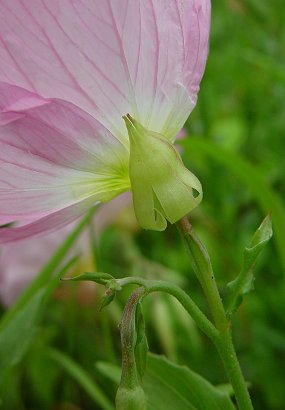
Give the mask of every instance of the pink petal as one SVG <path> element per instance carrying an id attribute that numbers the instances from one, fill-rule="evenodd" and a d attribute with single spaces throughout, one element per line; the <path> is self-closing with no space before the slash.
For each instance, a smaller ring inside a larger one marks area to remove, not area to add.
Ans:
<path id="1" fill-rule="evenodd" d="M 105 199 L 95 195 L 100 175 L 109 172 L 111 179 L 113 167 L 118 169 L 123 163 L 127 169 L 127 151 L 104 127 L 88 114 L 71 104 L 63 101 L 52 99 L 45 102 L 19 87 L 14 87 L 0 82 L 0 111 L 7 115 L 12 114 L 16 115 L 10 121 L 0 127 L 0 225 L 17 220 L 28 220 L 40 218 L 81 201 L 88 196 L 94 196 L 94 202 Z M 21 108 L 19 112 L 8 112 L 7 107 L 18 105 L 19 109 L 21 100 Z"/>
<path id="2" fill-rule="evenodd" d="M 78 203 L 70 206 L 50 214 L 42 218 L 36 220 L 32 222 L 21 226 L 9 228 L 0 228 L 0 244 L 10 243 L 25 239 L 37 235 L 42 235 L 46 233 L 49 233 L 62 228 L 75 220 L 86 212 L 95 202 L 92 197 Z"/>
<path id="3" fill-rule="evenodd" d="M 129 113 L 147 128 L 160 132 L 172 139 L 181 127 L 196 103 L 197 95 L 207 56 L 210 14 L 210 0 L 83 0 L 79 1 L 61 0 L 2 0 L 0 10 L 0 80 L 26 88 L 48 98 L 60 98 L 70 101 L 90 113 L 101 122 L 121 141 L 128 139 L 121 116 Z"/>
<path id="4" fill-rule="evenodd" d="M 6 125 L 24 116 L 20 113 L 8 112 L 0 112 L 0 126 Z"/>

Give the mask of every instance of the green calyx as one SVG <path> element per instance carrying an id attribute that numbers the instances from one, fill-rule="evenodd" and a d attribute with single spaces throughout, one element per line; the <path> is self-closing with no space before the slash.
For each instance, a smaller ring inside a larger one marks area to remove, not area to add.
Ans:
<path id="1" fill-rule="evenodd" d="M 136 216 L 142 228 L 161 231 L 165 229 L 168 221 L 173 224 L 183 217 L 193 209 L 201 202 L 202 196 L 202 188 L 199 181 L 184 165 L 179 154 L 173 145 L 165 138 L 160 134 L 147 130 L 129 115 L 123 117 L 125 121 L 128 132 L 130 143 L 130 149 L 129 172 Z"/>

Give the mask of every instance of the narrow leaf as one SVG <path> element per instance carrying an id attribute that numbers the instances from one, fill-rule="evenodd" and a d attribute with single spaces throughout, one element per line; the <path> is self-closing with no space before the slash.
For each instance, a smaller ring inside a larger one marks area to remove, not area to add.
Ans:
<path id="1" fill-rule="evenodd" d="M 267 216 L 259 227 L 254 234 L 251 242 L 250 246 L 245 248 L 243 258 L 243 263 L 242 268 L 240 273 L 235 280 L 227 284 L 229 290 L 228 297 L 228 304 L 227 313 L 230 314 L 237 310 L 241 303 L 244 295 L 248 293 L 254 289 L 254 280 L 253 269 L 256 263 L 258 257 L 260 253 L 267 244 L 271 238 L 273 233 L 272 228 L 271 217 Z"/>
<path id="2" fill-rule="evenodd" d="M 1 365 L 0 374 L 0 379 L 9 367 L 19 362 L 33 341 L 40 321 L 43 307 L 58 284 L 59 278 L 67 272 L 70 267 L 74 265 L 78 259 L 78 255 L 74 257 L 66 263 L 63 266 L 50 280 L 50 277 L 57 266 L 62 260 L 78 235 L 89 219 L 87 215 L 82 221 L 68 237 L 37 277 L 33 280 L 28 288 L 2 319 L 0 326 L 0 361 Z"/>
<path id="3" fill-rule="evenodd" d="M 37 329 L 40 323 L 42 311 L 45 304 L 48 300 L 53 291 L 58 285 L 58 279 L 77 261 L 78 257 L 74 257 L 63 266 L 47 285 L 43 288 L 38 290 L 31 298 L 13 317 L 3 328 L 0 333 L 0 361 L 1 365 L 0 372 L 0 380 L 8 368 L 14 365 L 20 361 L 32 343 L 37 333 Z"/>
<path id="4" fill-rule="evenodd" d="M 118 385 L 120 381 L 121 375 L 121 368 L 118 366 L 111 363 L 100 361 L 99 361 L 95 363 L 95 367 L 99 370 L 101 374 L 111 381 L 112 381 Z"/>
<path id="5" fill-rule="evenodd" d="M 111 275 L 107 273 L 101 272 L 86 272 L 84 273 L 74 277 L 68 278 L 64 278 L 61 280 L 68 281 L 91 281 L 96 282 L 96 283 L 105 285 L 106 284 L 111 280 L 115 278 Z"/>
<path id="6" fill-rule="evenodd" d="M 44 290 L 40 290 L 32 296 L 29 302 L 25 304 L 22 309 L 17 311 L 12 320 L 8 322 L 6 326 L 2 330 L 0 334 L 0 379 L 2 378 L 7 368 L 18 363 L 32 342 L 36 333 L 36 327 L 38 323 L 39 313 L 40 308 L 44 294 Z"/>
<path id="7" fill-rule="evenodd" d="M 97 404 L 104 410 L 114 410 L 114 406 L 112 404 L 98 385 L 94 381 L 84 369 L 82 368 L 68 356 L 61 352 L 55 349 L 49 348 L 46 352 L 49 358 L 50 358 L 63 368 L 70 376 L 76 380 L 76 381 Z"/>

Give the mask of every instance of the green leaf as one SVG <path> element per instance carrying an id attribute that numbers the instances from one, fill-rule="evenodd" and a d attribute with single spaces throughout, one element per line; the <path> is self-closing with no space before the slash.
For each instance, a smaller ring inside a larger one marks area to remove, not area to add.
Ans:
<path id="1" fill-rule="evenodd" d="M 43 305 L 46 303 L 53 291 L 58 284 L 58 279 L 77 261 L 78 257 L 75 257 L 70 260 L 51 278 L 51 276 L 59 263 L 60 263 L 90 218 L 90 213 L 79 224 L 67 238 L 51 259 L 35 279 L 34 279 L 26 290 L 12 307 L 3 317 L 0 323 L 0 379 L 7 369 L 20 361 L 34 339 L 42 310 Z"/>
<path id="2" fill-rule="evenodd" d="M 69 278 L 64 278 L 61 280 L 66 281 L 92 281 L 96 283 L 105 285 L 106 284 L 111 280 L 115 278 L 111 275 L 107 273 L 103 272 L 85 272 L 85 273 Z"/>
<path id="3" fill-rule="evenodd" d="M 231 384 L 225 383 L 227 384 L 224 384 L 216 385 L 216 388 L 221 391 L 225 393 L 230 397 L 234 397 L 234 393 L 235 395 L 233 388 Z M 249 383 L 246 384 L 249 385 Z"/>
<path id="4" fill-rule="evenodd" d="M 121 376 L 121 371 L 120 367 L 111 363 L 103 362 L 104 361 L 99 361 L 95 363 L 95 367 L 99 370 L 102 375 L 103 375 L 108 379 L 112 381 L 117 384 L 119 384 Z"/>
<path id="5" fill-rule="evenodd" d="M 114 406 L 112 404 L 98 385 L 94 381 L 85 370 L 78 365 L 73 359 L 61 352 L 55 349 L 49 348 L 46 352 L 47 356 L 54 361 L 64 369 L 70 376 L 76 380 L 76 381 L 94 401 L 96 403 L 100 405 L 103 410 L 114 410 Z"/>
<path id="6" fill-rule="evenodd" d="M 267 244 L 271 238 L 273 233 L 272 228 L 271 217 L 267 216 L 259 227 L 254 234 L 251 242 L 250 246 L 245 248 L 243 259 L 243 263 L 242 268 L 240 273 L 235 280 L 227 284 L 229 290 L 228 297 L 228 304 L 227 313 L 230 314 L 237 310 L 241 303 L 244 295 L 248 293 L 254 289 L 254 280 L 253 269 L 256 263 L 258 257 L 260 253 Z"/>
<path id="7" fill-rule="evenodd" d="M 54 290 L 58 285 L 59 283 L 59 279 L 62 279 L 63 275 L 70 270 L 72 266 L 73 266 L 77 263 L 79 259 L 79 258 L 78 254 L 65 263 L 59 271 L 55 273 L 55 274 L 49 281 L 46 285 L 45 288 L 45 293 L 44 302 L 46 302 L 52 294 Z"/>
<path id="8" fill-rule="evenodd" d="M 185 366 L 178 366 L 162 356 L 155 355 L 150 353 L 148 357 L 146 373 L 143 379 L 143 387 L 146 393 L 148 400 L 147 410 L 171 410 L 175 409 L 184 410 L 235 410 L 235 407 L 231 401 L 227 391 L 215 387 L 202 377 Z M 98 362 L 96 366 L 100 372 L 114 382 L 119 383 L 120 377 L 120 370 L 118 366 L 103 362 Z"/>
<path id="9" fill-rule="evenodd" d="M 143 385 L 148 397 L 148 410 L 171 410 L 175 409 L 184 410 L 234 410 L 235 408 L 228 395 L 215 387 L 202 377 L 186 367 L 175 365 L 164 357 L 150 354 L 148 358 L 148 362 L 147 371 L 145 376 Z"/>
<path id="10" fill-rule="evenodd" d="M 248 249 L 249 252 L 252 253 L 254 252 L 258 254 L 271 238 L 273 234 L 272 228 L 271 215 L 268 215 L 262 222 L 261 224 L 254 234 L 249 248 Z"/>
<path id="11" fill-rule="evenodd" d="M 16 312 L 12 320 L 8 321 L 1 331 L 0 334 L 0 361 L 1 365 L 0 372 L 0 380 L 8 368 L 18 363 L 26 352 L 36 336 L 41 317 L 43 307 L 58 284 L 58 278 L 62 276 L 77 260 L 78 258 L 74 257 L 63 266 L 47 285 L 43 288 L 38 290 L 24 306 Z"/>
<path id="12" fill-rule="evenodd" d="M 17 311 L 13 318 L 2 330 L 0 336 L 0 379 L 2 378 L 7 368 L 18 363 L 26 351 L 33 340 L 36 333 L 36 326 L 38 322 L 40 308 L 44 294 L 44 290 L 39 290 L 21 310 Z"/>

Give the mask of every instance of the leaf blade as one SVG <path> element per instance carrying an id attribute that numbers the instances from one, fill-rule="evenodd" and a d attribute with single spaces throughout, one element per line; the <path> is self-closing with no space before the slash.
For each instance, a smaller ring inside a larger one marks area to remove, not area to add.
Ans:
<path id="1" fill-rule="evenodd" d="M 75 379 L 78 383 L 85 391 L 94 401 L 96 403 L 100 405 L 103 410 L 114 410 L 114 407 L 98 385 L 91 378 L 88 373 L 75 362 L 74 362 L 72 358 L 57 350 L 52 348 L 49 348 L 46 353 L 47 353 L 48 357 L 54 361 L 64 369 L 71 377 Z"/>
<path id="2" fill-rule="evenodd" d="M 235 408 L 228 395 L 216 388 L 202 377 L 186 367 L 174 364 L 164 357 L 152 354 L 148 355 L 148 366 L 144 382 L 144 386 L 149 398 L 149 409 L 162 410 L 166 410 L 176 408 L 180 410 L 194 409 L 197 410 L 233 410 Z"/>
<path id="3" fill-rule="evenodd" d="M 237 277 L 227 285 L 229 293 L 228 294 L 228 301 L 227 314 L 231 314 L 236 311 L 242 302 L 243 296 L 250 292 L 250 291 L 254 289 L 254 280 L 253 269 L 256 263 L 257 259 L 259 255 L 263 249 L 267 244 L 273 235 L 271 219 L 269 214 L 262 222 L 254 234 L 252 238 L 250 246 L 245 248 L 244 253 L 242 266 L 241 271 Z"/>

